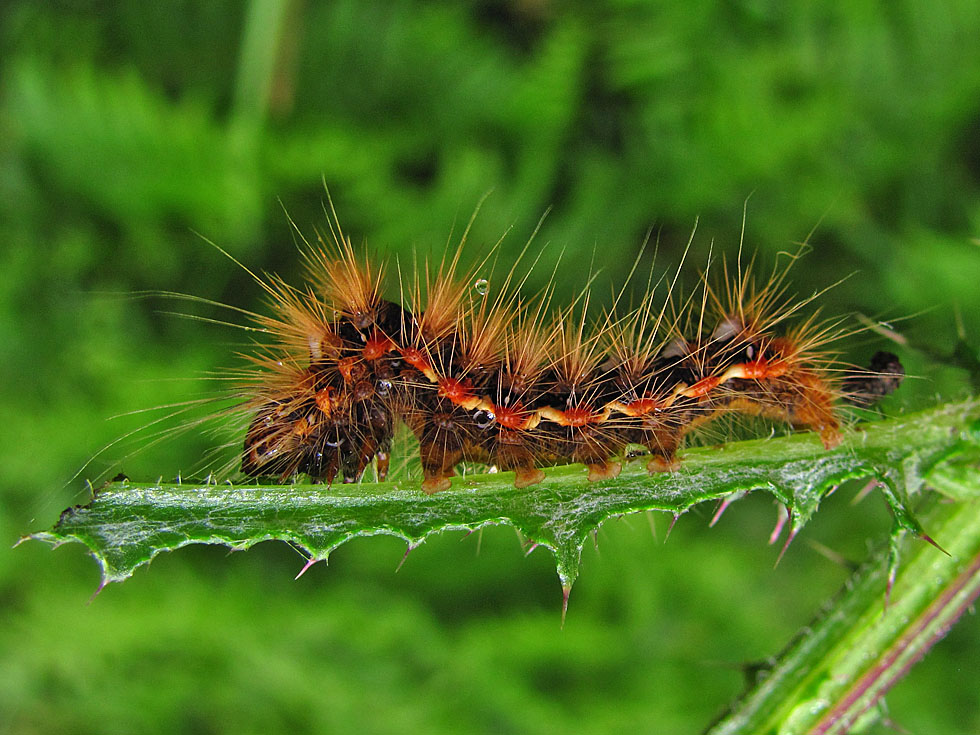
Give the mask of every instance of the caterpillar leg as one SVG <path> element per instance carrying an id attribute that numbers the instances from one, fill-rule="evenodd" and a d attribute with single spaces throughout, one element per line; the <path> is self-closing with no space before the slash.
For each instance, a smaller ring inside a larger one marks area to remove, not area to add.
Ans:
<path id="1" fill-rule="evenodd" d="M 373 437 L 363 437 L 355 443 L 356 449 L 346 456 L 342 464 L 343 474 L 343 481 L 348 484 L 357 482 L 380 449 L 378 444 Z"/>
<path id="2" fill-rule="evenodd" d="M 379 482 L 383 482 L 387 477 L 390 465 L 390 456 L 387 451 L 383 451 L 379 450 L 375 456 L 375 468 L 377 476 Z"/>
<path id="3" fill-rule="evenodd" d="M 515 474 L 514 486 L 519 489 L 525 488 L 541 482 L 545 478 L 545 474 L 537 465 L 535 455 L 524 444 L 517 432 L 511 432 L 502 429 L 497 436 L 497 444 L 492 453 L 492 463 L 505 471 L 513 470 Z"/>
<path id="4" fill-rule="evenodd" d="M 621 473 L 622 467 L 622 462 L 608 460 L 607 461 L 595 463 L 587 463 L 588 473 L 588 481 L 595 482 L 615 479 Z"/>
<path id="5" fill-rule="evenodd" d="M 420 450 L 424 479 L 421 487 L 425 493 L 432 494 L 449 489 L 451 485 L 450 478 L 456 474 L 454 467 L 463 459 L 463 453 L 461 449 L 448 447 L 444 444 L 432 442 L 420 443 Z"/>
<path id="6" fill-rule="evenodd" d="M 647 469 L 650 474 L 654 474 L 666 472 L 676 472 L 680 467 L 680 462 L 674 454 L 667 456 L 654 452 L 647 464 Z"/>
<path id="7" fill-rule="evenodd" d="M 450 476 L 455 475 L 454 471 L 450 470 L 449 475 L 441 476 L 434 474 L 426 476 L 421 485 L 421 488 L 426 494 L 431 495 L 441 491 L 448 490 L 451 486 Z"/>
<path id="8" fill-rule="evenodd" d="M 545 479 L 545 474 L 542 469 L 533 467 L 520 467 L 515 469 L 515 479 L 514 484 L 515 488 L 522 489 L 539 483 Z"/>
<path id="9" fill-rule="evenodd" d="M 682 436 L 682 427 L 664 424 L 656 424 L 651 421 L 638 439 L 650 452 L 650 457 L 646 466 L 648 473 L 653 474 L 678 471 L 680 462 L 676 455 Z"/>
<path id="10" fill-rule="evenodd" d="M 579 446 L 575 447 L 565 461 L 580 462 L 586 465 L 588 472 L 588 482 L 596 482 L 614 479 L 619 476 L 622 469 L 622 463 L 609 458 L 613 456 L 621 456 L 626 444 L 625 440 L 612 435 L 593 430 L 592 427 L 584 427 L 575 432 Z"/>

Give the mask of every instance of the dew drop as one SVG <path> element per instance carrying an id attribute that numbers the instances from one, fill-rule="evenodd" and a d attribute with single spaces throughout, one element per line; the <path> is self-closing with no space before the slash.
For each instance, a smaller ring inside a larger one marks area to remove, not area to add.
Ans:
<path id="1" fill-rule="evenodd" d="M 474 290 L 480 295 L 484 297 L 487 293 L 489 288 L 489 283 L 487 279 L 482 278 L 475 281 L 473 285 Z"/>
<path id="2" fill-rule="evenodd" d="M 389 393 L 392 387 L 392 381 L 385 379 L 377 381 L 376 387 L 376 391 L 377 395 L 381 396 L 385 396 Z"/>
<path id="3" fill-rule="evenodd" d="M 491 426 L 495 420 L 495 416 L 491 411 L 480 409 L 473 413 L 472 417 L 477 427 L 481 429 L 485 429 Z"/>

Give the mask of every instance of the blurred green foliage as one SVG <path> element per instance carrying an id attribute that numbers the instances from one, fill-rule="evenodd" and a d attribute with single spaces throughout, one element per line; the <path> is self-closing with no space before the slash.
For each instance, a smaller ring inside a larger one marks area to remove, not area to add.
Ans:
<path id="1" fill-rule="evenodd" d="M 305 234 L 322 224 L 325 180 L 350 237 L 411 262 L 413 252 L 438 252 L 458 235 L 483 193 L 491 192 L 472 229 L 473 256 L 509 230 L 499 258 L 513 263 L 544 211 L 552 209 L 530 250 L 541 257 L 528 286 L 541 286 L 559 260 L 563 296 L 583 286 L 594 262 L 600 294 L 621 284 L 648 231 L 657 243 L 657 269 L 675 267 L 699 218 L 691 262 L 737 248 L 746 197 L 745 243 L 766 262 L 814 232 L 794 280 L 802 295 L 854 273 L 824 298 L 829 314 L 856 312 L 889 322 L 910 340 L 902 355 L 916 376 L 888 406 L 893 411 L 967 393 L 980 324 L 980 5 L 973 0 L 809 4 L 754 0 L 670 4 L 627 0 L 564 4 L 541 0 L 445 2 L 184 2 L 8 2 L 0 8 L 0 412 L 0 534 L 11 543 L 86 494 L 72 474 L 101 447 L 147 422 L 147 414 L 106 417 L 191 400 L 210 390 L 198 377 L 232 362 L 242 334 L 160 312 L 177 311 L 227 319 L 216 308 L 138 296 L 143 290 L 178 291 L 245 308 L 263 308 L 252 279 L 203 240 L 212 240 L 249 267 L 297 279 L 301 268 L 284 208 Z M 709 533 L 704 518 L 684 518 L 665 547 L 653 539 L 642 516 L 610 524 L 599 535 L 600 553 L 587 552 L 565 630 L 558 629 L 560 591 L 549 558 L 523 555 L 506 528 L 463 540 L 449 535 L 414 552 L 395 576 L 403 550 L 387 538 L 357 541 L 294 583 L 302 559 L 281 544 L 230 557 L 215 549 L 188 549 L 85 604 L 96 583 L 95 568 L 78 548 L 56 552 L 32 543 L 0 555 L 0 733 L 390 731 L 539 732 L 698 732 L 740 688 L 740 666 L 776 652 L 847 575 L 799 541 L 775 571 L 765 541 L 772 508 L 760 496 L 741 502 Z M 976 620 L 969 617 L 889 698 L 892 718 L 911 732 L 971 733 L 979 730 Z M 804 534 L 856 559 L 888 531 L 884 505 L 870 498 L 854 510 L 837 495 Z M 124 442 L 107 450 L 81 474 L 94 478 L 115 462 L 133 477 L 170 476 L 195 464 L 215 438 L 189 435 L 134 456 Z M 882 344 L 867 334 L 850 345 L 857 362 Z"/>

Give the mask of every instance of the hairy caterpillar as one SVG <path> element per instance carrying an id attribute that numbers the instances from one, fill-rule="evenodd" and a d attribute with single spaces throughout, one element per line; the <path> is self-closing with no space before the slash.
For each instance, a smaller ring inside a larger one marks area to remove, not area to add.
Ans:
<path id="1" fill-rule="evenodd" d="M 841 336 L 839 325 L 804 313 L 815 297 L 798 301 L 788 295 L 787 267 L 760 279 L 748 265 L 723 263 L 717 284 L 704 274 L 698 296 L 682 300 L 675 295 L 676 277 L 649 284 L 637 306 L 622 310 L 617 303 L 595 324 L 587 319 L 588 290 L 572 306 L 551 310 L 551 288 L 531 297 L 523 296 L 513 270 L 496 288 L 460 268 L 460 249 L 410 278 L 399 272 L 400 303 L 385 298 L 387 264 L 357 253 L 332 214 L 329 237 L 305 249 L 309 283 L 296 288 L 276 277 L 256 278 L 271 298 L 273 315 L 255 317 L 258 327 L 274 339 L 254 353 L 236 394 L 249 419 L 240 465 L 245 476 L 286 479 L 301 473 L 316 481 L 356 482 L 373 461 L 380 479 L 386 476 L 396 423 L 404 422 L 418 440 L 426 493 L 446 490 L 460 462 L 480 462 L 515 474 L 515 487 L 527 487 L 544 479 L 543 466 L 584 462 L 590 482 L 617 476 L 628 446 L 646 447 L 650 472 L 676 469 L 678 449 L 689 432 L 723 414 L 752 414 L 818 432 L 827 449 L 840 443 L 842 402 L 864 405 L 896 388 L 904 371 L 895 356 L 880 352 L 870 370 L 844 373 L 826 347 Z"/>

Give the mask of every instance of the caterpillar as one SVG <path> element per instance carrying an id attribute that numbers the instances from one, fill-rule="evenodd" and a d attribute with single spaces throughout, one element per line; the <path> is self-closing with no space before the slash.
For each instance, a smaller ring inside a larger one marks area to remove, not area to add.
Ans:
<path id="1" fill-rule="evenodd" d="M 676 470 L 679 451 L 689 433 L 725 414 L 756 416 L 817 432 L 828 450 L 841 442 L 843 404 L 865 405 L 897 388 L 904 371 L 891 353 L 876 354 L 869 371 L 845 370 L 827 349 L 844 334 L 839 321 L 821 319 L 812 298 L 796 300 L 788 293 L 788 266 L 759 278 L 753 261 L 722 262 L 717 282 L 703 272 L 697 296 L 681 299 L 676 294 L 677 276 L 648 281 L 645 295 L 632 308 L 621 308 L 622 293 L 598 320 L 590 321 L 588 288 L 569 306 L 551 309 L 552 286 L 530 297 L 521 293 L 522 280 L 512 270 L 496 288 L 460 266 L 465 234 L 457 251 L 407 277 L 398 271 L 399 300 L 387 299 L 389 264 L 358 252 L 343 233 L 334 211 L 327 234 L 303 250 L 309 282 L 298 288 L 275 276 L 255 277 L 270 298 L 272 313 L 252 317 L 273 340 L 249 354 L 236 393 L 248 424 L 241 453 L 241 472 L 250 478 L 271 477 L 283 481 L 303 473 L 315 482 L 357 482 L 373 462 L 379 479 L 387 477 L 395 428 L 403 422 L 418 441 L 425 493 L 447 490 L 460 463 L 476 462 L 514 473 L 514 486 L 524 488 L 542 481 L 546 466 L 583 462 L 591 482 L 617 477 L 631 448 L 644 447 L 650 473 Z"/>

